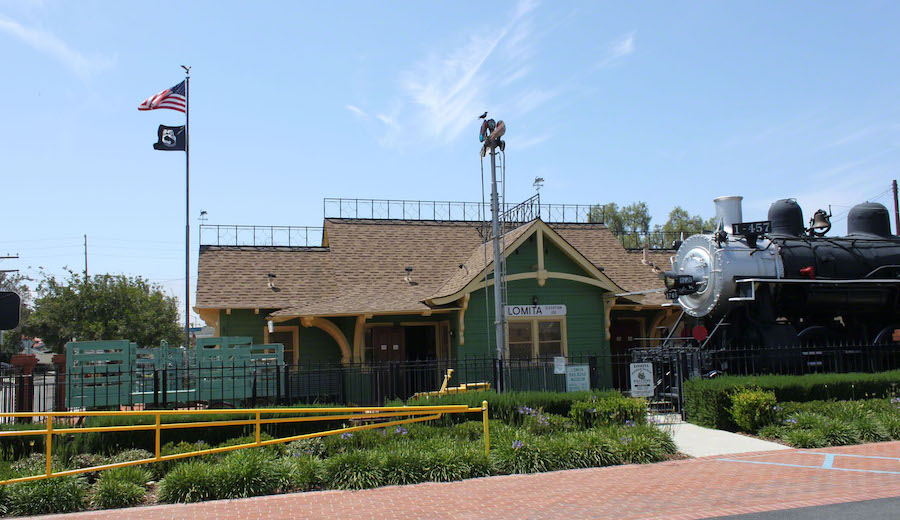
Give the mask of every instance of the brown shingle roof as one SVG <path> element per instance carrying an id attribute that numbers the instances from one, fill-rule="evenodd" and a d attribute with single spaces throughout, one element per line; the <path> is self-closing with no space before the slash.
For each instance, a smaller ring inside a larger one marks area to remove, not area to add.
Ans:
<path id="1" fill-rule="evenodd" d="M 252 308 L 279 309 L 277 316 L 359 314 L 428 310 L 423 301 L 439 292 L 444 293 L 455 287 L 462 288 L 483 269 L 484 254 L 480 232 L 481 223 L 461 222 L 399 221 L 329 219 L 324 222 L 329 248 L 216 247 L 202 245 L 199 260 L 197 299 L 196 308 Z M 605 226 L 598 224 L 557 224 L 550 226 L 623 289 L 630 291 L 662 287 L 661 283 L 651 269 L 641 263 L 641 256 L 626 252 Z M 529 228 L 527 224 L 507 234 L 507 243 L 511 243 Z M 268 288 L 268 273 L 276 274 L 275 290 Z M 406 266 L 412 267 L 412 285 L 404 280 Z M 488 247 L 488 262 L 492 262 L 492 251 Z M 458 266 L 462 263 L 466 264 L 468 272 Z"/>
<path id="2" fill-rule="evenodd" d="M 607 231 L 599 232 L 595 229 L 593 224 L 559 224 L 552 227 L 556 231 L 587 258 L 598 267 L 603 268 L 605 274 L 628 292 L 664 288 L 664 284 L 652 270 L 652 266 L 643 265 L 641 252 L 633 253 L 625 250 L 613 234 Z M 638 298 L 644 305 L 659 305 L 666 302 L 662 293 L 651 293 Z"/>
<path id="3" fill-rule="evenodd" d="M 474 279 L 480 277 L 485 268 L 493 263 L 494 255 L 492 243 L 484 243 L 478 245 L 468 258 L 463 262 L 464 268 L 458 269 L 437 292 L 428 296 L 432 298 L 438 298 L 451 295 L 462 289 Z M 533 227 L 535 220 L 527 224 L 522 225 L 506 233 L 503 237 L 502 247 L 508 248 L 520 237 Z"/>

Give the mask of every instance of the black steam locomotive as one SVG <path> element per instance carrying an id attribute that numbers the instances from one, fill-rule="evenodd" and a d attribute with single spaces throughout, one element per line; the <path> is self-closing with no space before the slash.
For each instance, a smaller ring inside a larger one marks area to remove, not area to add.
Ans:
<path id="1" fill-rule="evenodd" d="M 690 236 L 681 244 L 672 260 L 672 270 L 666 273 L 667 296 L 678 303 L 689 317 L 699 343 L 710 348 L 727 348 L 733 345 L 780 346 L 847 342 L 879 346 L 900 341 L 900 237 L 891 234 L 889 213 L 883 205 L 875 203 L 857 204 L 847 215 L 847 236 L 824 236 L 830 228 L 829 215 L 819 209 L 806 229 L 800 205 L 793 199 L 779 200 L 770 206 L 767 222 L 742 222 L 741 197 L 715 198 L 718 229 L 713 233 Z"/>

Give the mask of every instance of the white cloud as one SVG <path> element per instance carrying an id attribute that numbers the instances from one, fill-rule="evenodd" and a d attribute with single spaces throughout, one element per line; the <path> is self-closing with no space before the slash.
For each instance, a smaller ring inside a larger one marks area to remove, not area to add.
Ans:
<path id="1" fill-rule="evenodd" d="M 365 118 L 368 116 L 366 112 L 360 108 L 356 106 L 351 104 L 348 104 L 344 107 L 358 117 Z"/>
<path id="2" fill-rule="evenodd" d="M 608 66 L 621 59 L 635 52 L 635 32 L 631 32 L 616 40 L 609 43 L 606 47 L 605 54 L 596 67 L 601 68 Z"/>
<path id="3" fill-rule="evenodd" d="M 86 78 L 97 72 L 107 69 L 113 65 L 114 59 L 98 55 L 88 56 L 73 49 L 58 37 L 49 32 L 24 26 L 17 21 L 0 14 L 0 30 L 18 39 L 37 50 L 53 56 L 71 70 L 81 77 Z"/>
<path id="4" fill-rule="evenodd" d="M 395 145 L 400 142 L 399 128 L 414 126 L 429 141 L 446 144 L 456 139 L 467 128 L 477 124 L 476 117 L 487 109 L 497 108 L 497 102 L 491 103 L 491 91 L 500 91 L 502 86 L 505 99 L 521 99 L 519 105 L 529 110 L 547 101 L 554 93 L 535 89 L 524 93 L 511 93 L 506 86 L 525 77 L 530 70 L 528 62 L 533 42 L 530 15 L 538 5 L 536 1 L 522 0 L 516 6 L 509 20 L 498 31 L 481 27 L 463 36 L 455 48 L 438 52 L 433 52 L 400 75 L 401 98 L 388 121 L 381 119 L 389 128 L 389 134 L 382 140 L 382 144 Z M 514 114 L 504 113 L 505 118 Z"/>
<path id="5" fill-rule="evenodd" d="M 399 126 L 393 118 L 385 114 L 379 114 L 375 115 L 377 119 L 386 125 L 390 127 L 397 127 Z"/>

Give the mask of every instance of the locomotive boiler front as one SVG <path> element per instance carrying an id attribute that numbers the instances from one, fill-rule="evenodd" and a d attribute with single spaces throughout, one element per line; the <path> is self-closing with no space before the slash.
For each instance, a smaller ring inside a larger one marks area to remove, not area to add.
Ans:
<path id="1" fill-rule="evenodd" d="M 693 235 L 685 240 L 678 249 L 672 263 L 674 275 L 689 275 L 694 281 L 696 292 L 680 295 L 677 301 L 688 315 L 695 317 L 720 316 L 741 303 L 739 289 L 734 281 L 736 277 L 747 278 L 781 278 L 784 274 L 784 269 L 776 249 L 771 247 L 767 239 L 760 239 L 751 245 L 745 237 L 733 234 L 732 225 L 742 221 L 741 197 L 737 196 L 715 198 L 718 233 Z"/>

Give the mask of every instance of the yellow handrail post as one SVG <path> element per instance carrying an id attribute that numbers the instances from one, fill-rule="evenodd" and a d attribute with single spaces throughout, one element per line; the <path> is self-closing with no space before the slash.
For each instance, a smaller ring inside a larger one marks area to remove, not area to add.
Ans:
<path id="1" fill-rule="evenodd" d="M 47 418 L 46 450 L 46 473 L 49 477 L 52 473 L 52 433 L 53 429 L 52 420 L 53 419 L 52 415 L 48 415 Z"/>
<path id="2" fill-rule="evenodd" d="M 155 415 L 155 458 L 158 459 L 161 457 L 161 414 L 157 412 Z"/>
<path id="3" fill-rule="evenodd" d="M 489 426 L 488 413 L 488 403 L 485 399 L 482 404 L 483 425 L 484 429 L 484 435 L 485 453 L 488 457 L 490 454 Z"/>
<path id="4" fill-rule="evenodd" d="M 257 410 L 255 417 L 255 441 L 258 446 L 261 442 L 261 421 L 260 423 L 261 416 L 261 412 Z"/>

